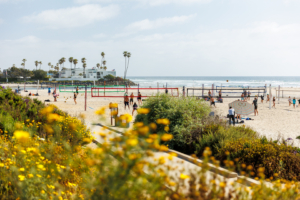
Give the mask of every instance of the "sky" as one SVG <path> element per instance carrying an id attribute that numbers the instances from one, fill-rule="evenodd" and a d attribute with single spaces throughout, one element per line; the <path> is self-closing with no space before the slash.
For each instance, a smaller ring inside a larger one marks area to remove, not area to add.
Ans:
<path id="1" fill-rule="evenodd" d="M 34 61 L 42 61 L 42 69 L 49 70 L 48 63 L 56 64 L 60 58 L 65 57 L 68 61 L 63 65 L 70 68 L 69 57 L 73 57 L 79 59 L 86 57 L 87 68 L 95 67 L 101 60 L 100 52 L 104 52 L 108 70 L 116 69 L 118 76 L 123 76 L 125 65 L 123 50 L 131 53 L 128 72 L 127 76 L 295 76 L 300 75 L 300 0 L 50 0 L 0 0 L 0 66 L 1 70 L 9 68 L 14 64 L 21 68 L 22 58 L 27 60 L 25 67 L 29 69 L 35 69 Z M 82 67 L 82 63 L 78 62 L 77 67 Z"/>

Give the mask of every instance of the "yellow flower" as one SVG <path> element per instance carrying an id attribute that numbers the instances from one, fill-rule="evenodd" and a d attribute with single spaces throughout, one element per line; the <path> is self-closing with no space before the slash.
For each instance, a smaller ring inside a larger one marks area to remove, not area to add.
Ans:
<path id="1" fill-rule="evenodd" d="M 20 168 L 19 171 L 23 171 L 22 172 L 26 170 L 24 168 Z"/>
<path id="2" fill-rule="evenodd" d="M 94 112 L 96 113 L 94 114 L 99 115 L 104 115 L 105 113 L 106 107 L 103 107 L 98 110 Z"/>
<path id="3" fill-rule="evenodd" d="M 20 181 L 24 181 L 25 177 L 24 175 L 19 175 L 18 177 Z"/>
<path id="4" fill-rule="evenodd" d="M 99 155 L 100 154 L 104 151 L 103 150 L 102 148 L 98 148 L 94 150 L 94 153 Z"/>
<path id="5" fill-rule="evenodd" d="M 165 125 L 169 125 L 170 123 L 171 122 L 167 119 L 157 119 L 157 123 L 160 124 Z"/>
<path id="6" fill-rule="evenodd" d="M 137 110 L 138 114 L 148 114 L 150 111 L 150 109 L 146 108 L 140 108 Z"/>
<path id="7" fill-rule="evenodd" d="M 223 188 L 226 186 L 226 183 L 222 182 L 221 181 L 219 185 L 222 189 Z"/>
<path id="8" fill-rule="evenodd" d="M 164 134 L 163 136 L 162 134 L 161 140 L 164 141 L 168 141 L 172 139 L 173 139 L 173 135 L 171 134 Z"/>
<path id="9" fill-rule="evenodd" d="M 161 151 L 168 151 L 169 149 L 167 146 L 163 145 L 161 145 L 159 149 Z"/>
<path id="10" fill-rule="evenodd" d="M 35 175 L 40 178 L 42 177 L 42 176 L 38 174 Z"/>
<path id="11" fill-rule="evenodd" d="M 93 141 L 89 138 L 85 138 L 84 137 L 83 142 L 90 143 Z"/>
<path id="12" fill-rule="evenodd" d="M 47 119 L 48 123 L 52 123 L 54 121 L 62 121 L 61 116 L 55 113 L 52 113 L 47 115 Z"/>
<path id="13" fill-rule="evenodd" d="M 183 174 L 181 174 L 180 177 L 182 179 L 189 179 L 190 177 L 190 176 Z"/>
<path id="14" fill-rule="evenodd" d="M 39 169 L 43 169 L 45 167 L 43 165 L 39 165 L 37 166 Z"/>
<path id="15" fill-rule="evenodd" d="M 28 174 L 28 176 L 27 174 L 28 178 L 33 178 L 34 177 L 33 174 Z"/>
<path id="16" fill-rule="evenodd" d="M 43 190 L 42 189 L 41 194 L 44 194 L 46 192 Z"/>
<path id="17" fill-rule="evenodd" d="M 143 126 L 145 124 L 142 122 L 137 122 L 133 124 L 135 125 L 134 126 L 138 128 Z"/>
<path id="18" fill-rule="evenodd" d="M 0 163 L 0 167 L 4 167 L 4 163 Z"/>
<path id="19" fill-rule="evenodd" d="M 118 108 L 118 103 L 110 103 L 109 106 L 110 110 L 112 108 Z"/>
<path id="20" fill-rule="evenodd" d="M 40 114 L 45 115 L 46 115 L 52 112 L 54 108 L 53 106 L 49 106 L 45 108 L 40 111 Z"/>
<path id="21" fill-rule="evenodd" d="M 167 133 L 169 130 L 169 126 L 165 126 L 164 129 Z"/>
<path id="22" fill-rule="evenodd" d="M 126 144 L 132 146 L 136 146 L 138 144 L 138 140 L 135 138 L 133 139 L 128 139 L 126 142 Z"/>
<path id="23" fill-rule="evenodd" d="M 143 126 L 145 127 L 140 127 L 138 130 L 138 132 L 142 135 L 147 135 L 145 134 L 149 133 L 149 127 L 147 126 Z"/>
<path id="24" fill-rule="evenodd" d="M 122 115 L 124 116 L 127 123 L 131 122 L 133 118 L 131 115 L 126 113 L 127 114 Z"/>
<path id="25" fill-rule="evenodd" d="M 14 132 L 14 137 L 18 140 L 23 141 L 27 141 L 29 139 L 30 135 L 28 132 L 24 131 L 22 131 L 18 130 Z"/>

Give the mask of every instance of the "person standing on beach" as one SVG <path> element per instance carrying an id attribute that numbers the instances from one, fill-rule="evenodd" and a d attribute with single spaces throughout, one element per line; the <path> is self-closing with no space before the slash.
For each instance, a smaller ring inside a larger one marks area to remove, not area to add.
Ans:
<path id="1" fill-rule="evenodd" d="M 79 92 L 78 90 L 79 90 L 78 86 L 77 85 L 76 92 L 77 96 Z"/>
<path id="2" fill-rule="evenodd" d="M 140 92 L 138 94 L 137 100 L 138 98 L 138 104 L 141 105 L 142 105 L 142 96 Z"/>
<path id="3" fill-rule="evenodd" d="M 209 89 L 208 95 L 210 99 L 211 97 L 211 91 Z"/>
<path id="4" fill-rule="evenodd" d="M 251 94 L 249 89 L 248 94 L 248 100 L 250 100 L 250 96 Z"/>
<path id="5" fill-rule="evenodd" d="M 270 97 L 268 93 L 267 95 L 267 99 L 266 104 L 269 100 L 270 102 Z"/>
<path id="6" fill-rule="evenodd" d="M 222 93 L 220 89 L 219 94 L 219 99 L 223 98 L 222 97 Z"/>
<path id="7" fill-rule="evenodd" d="M 210 100 L 211 104 L 210 103 L 211 106 L 214 105 L 214 108 L 215 106 L 216 108 L 215 103 L 213 96 Z"/>
<path id="8" fill-rule="evenodd" d="M 48 96 L 50 96 L 51 92 L 51 88 L 49 86 L 48 91 Z"/>
<path id="9" fill-rule="evenodd" d="M 241 101 L 244 101 L 244 93 L 242 93 L 241 97 Z"/>
<path id="10" fill-rule="evenodd" d="M 129 102 L 129 98 L 127 94 L 126 94 L 124 98 L 125 111 L 126 109 L 126 104 L 128 107 L 128 109 L 130 109 Z"/>
<path id="11" fill-rule="evenodd" d="M 292 101 L 291 97 L 289 96 L 288 100 L 289 104 L 289 107 L 291 105 Z"/>
<path id="12" fill-rule="evenodd" d="M 235 112 L 233 108 L 231 107 L 230 107 L 228 112 L 229 114 L 228 113 L 229 117 L 229 123 L 231 126 L 231 119 L 233 121 L 233 125 L 235 125 L 235 119 L 234 115 L 235 117 Z"/>
<path id="13" fill-rule="evenodd" d="M 296 101 L 295 96 L 293 99 L 293 106 L 295 110 Z"/>
<path id="14" fill-rule="evenodd" d="M 262 95 L 261 95 L 261 102 L 262 104 L 264 100 L 264 96 Z"/>
<path id="15" fill-rule="evenodd" d="M 76 100 L 77 96 L 77 95 L 74 91 L 74 98 L 75 106 L 77 104 Z"/>
<path id="16" fill-rule="evenodd" d="M 139 106 L 135 103 L 137 102 L 134 102 L 133 106 L 132 117 L 134 113 L 134 111 L 136 111 L 138 107 Z"/>
<path id="17" fill-rule="evenodd" d="M 272 109 L 274 107 L 275 109 L 275 102 L 276 100 L 274 96 L 273 98 L 273 104 Z"/>
<path id="18" fill-rule="evenodd" d="M 258 106 L 257 103 L 257 99 L 256 97 L 253 101 L 252 105 L 254 105 L 254 116 L 258 115 L 258 109 L 257 111 Z"/>
<path id="19" fill-rule="evenodd" d="M 133 101 L 134 97 L 133 91 L 130 96 L 130 105 L 133 105 Z"/>

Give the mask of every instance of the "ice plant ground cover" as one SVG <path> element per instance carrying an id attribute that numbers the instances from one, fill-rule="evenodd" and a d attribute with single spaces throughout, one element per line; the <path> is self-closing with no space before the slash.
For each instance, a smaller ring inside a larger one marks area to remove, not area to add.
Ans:
<path id="1" fill-rule="evenodd" d="M 178 170 L 171 162 L 176 155 L 172 153 L 155 158 L 156 152 L 169 150 L 162 142 L 167 142 L 173 139 L 173 134 L 167 133 L 172 122 L 165 118 L 160 118 L 151 123 L 147 121 L 136 123 L 134 127 L 125 131 L 120 138 L 104 128 L 98 133 L 105 141 L 94 149 L 88 148 L 84 145 L 92 141 L 90 133 L 78 119 L 74 119 L 53 106 L 46 107 L 37 101 L 33 102 L 29 100 L 28 104 L 32 108 L 37 107 L 33 115 L 22 116 L 17 119 L 1 118 L 2 130 L 0 141 L 0 199 L 118 199 L 206 199 L 247 199 L 251 198 L 256 199 L 299 199 L 299 184 L 287 181 L 284 187 L 277 181 L 272 189 L 268 188 L 263 184 L 249 188 L 238 184 L 231 184 L 214 176 L 208 179 L 207 174 L 207 165 L 209 161 L 217 165 L 220 163 L 211 156 L 212 152 L 208 147 L 203 151 L 204 161 L 199 170 L 188 173 L 181 172 L 178 176 L 170 176 L 169 171 Z M 97 112 L 99 120 L 103 117 L 105 108 L 100 108 Z M 19 96 L 10 93 L 10 99 L 6 99 L 0 103 L 4 105 L 8 101 Z M 143 115 L 149 114 L 150 109 L 140 109 L 138 114 Z M 122 121 L 127 124 L 132 118 L 126 115 Z M 228 160 L 228 167 L 234 167 L 235 163 Z M 11 91 L 1 90 L 0 95 L 5 95 Z M 7 116 L 14 114 L 7 111 Z M 44 135 L 45 141 L 39 138 Z M 247 174 L 253 172 L 249 168 Z M 226 192 L 227 187 L 232 188 Z M 157 129 L 162 126 L 162 130 Z"/>

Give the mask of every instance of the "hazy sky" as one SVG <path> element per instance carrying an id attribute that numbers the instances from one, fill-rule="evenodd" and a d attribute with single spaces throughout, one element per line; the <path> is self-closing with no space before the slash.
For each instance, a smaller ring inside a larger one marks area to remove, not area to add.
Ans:
<path id="1" fill-rule="evenodd" d="M 48 70 L 48 61 L 55 65 L 61 57 L 73 57 L 79 60 L 84 57 L 87 59 L 87 67 L 92 68 L 101 60 L 100 53 L 105 51 L 108 69 L 116 69 L 118 76 L 122 76 L 124 71 L 124 62 L 123 51 L 129 51 L 132 55 L 128 72 L 128 76 L 253 76 L 261 75 L 294 76 L 300 75 L 300 0 L 0 0 L 0 63 L 1 71 L 15 64 L 19 67 L 23 58 L 27 59 L 26 68 L 35 69 L 34 60 L 43 61 L 42 69 Z M 64 66 L 69 68 L 70 64 L 66 62 Z M 77 67 L 83 67 L 80 62 Z"/>

